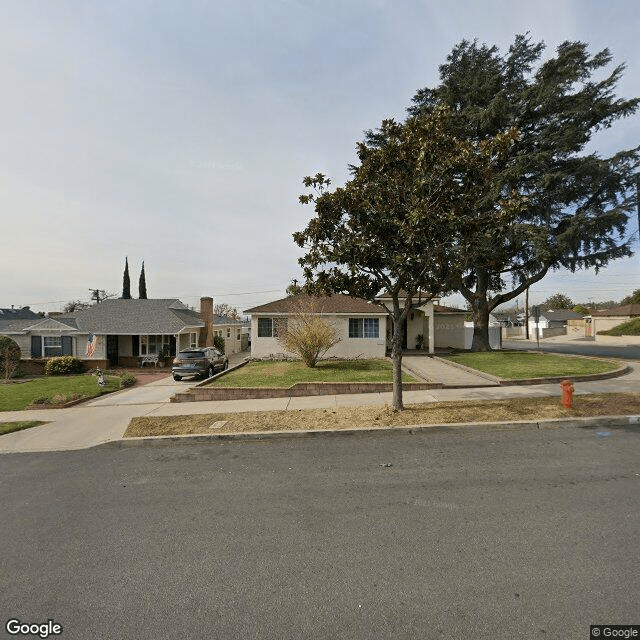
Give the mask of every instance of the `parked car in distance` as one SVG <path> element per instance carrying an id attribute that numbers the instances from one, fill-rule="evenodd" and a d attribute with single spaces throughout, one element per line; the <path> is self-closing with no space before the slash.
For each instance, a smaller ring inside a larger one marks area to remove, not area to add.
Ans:
<path id="1" fill-rule="evenodd" d="M 190 348 L 179 352 L 173 362 L 172 369 L 173 379 L 179 381 L 186 376 L 197 376 L 212 377 L 218 371 L 222 371 L 228 369 L 228 358 L 218 350 L 212 347 L 204 347 L 200 348 Z"/>

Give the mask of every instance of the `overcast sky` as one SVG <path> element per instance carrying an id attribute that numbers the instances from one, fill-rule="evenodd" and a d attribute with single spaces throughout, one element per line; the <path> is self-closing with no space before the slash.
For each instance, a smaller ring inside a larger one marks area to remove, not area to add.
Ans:
<path id="1" fill-rule="evenodd" d="M 384 117 L 402 118 L 416 90 L 438 83 L 438 66 L 463 37 L 498 45 L 504 53 L 517 33 L 530 32 L 532 39 L 545 41 L 550 55 L 564 39 L 588 41 L 592 52 L 609 46 L 616 62 L 629 65 L 617 94 L 628 98 L 640 93 L 640 5 L 637 1 L 423 0 L 249 0 L 61 2 L 0 2 L 0 70 L 2 77 L 0 168 L 1 263 L 0 307 L 30 305 L 36 310 L 58 310 L 70 299 L 89 299 L 91 287 L 120 294 L 124 261 L 128 255 L 134 298 L 143 259 L 149 297 L 177 297 L 192 306 L 205 294 L 243 309 L 284 296 L 284 289 L 300 272 L 291 233 L 304 227 L 314 211 L 297 203 L 303 176 L 321 171 L 342 185 L 364 130 L 378 126 Z M 595 274 L 553 274 L 531 289 L 533 303 L 561 290 L 579 301 L 620 298 L 640 285 L 640 254 Z M 596 138 L 597 149 L 603 154 L 640 144 L 640 117 L 633 117 Z"/>

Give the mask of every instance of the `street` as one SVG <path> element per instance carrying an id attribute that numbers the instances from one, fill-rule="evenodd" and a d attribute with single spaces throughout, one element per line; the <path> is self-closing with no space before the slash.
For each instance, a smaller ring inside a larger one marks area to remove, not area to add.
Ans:
<path id="1" fill-rule="evenodd" d="M 533 430 L 442 428 L 418 435 L 332 436 L 312 439 L 120 449 L 112 445 L 69 452 L 10 454 L 0 456 L 2 480 L 2 624 L 13 617 L 25 623 L 60 623 L 65 639 L 246 638 L 589 638 L 589 624 L 638 624 L 640 499 L 640 434 L 637 427 L 607 430 L 595 427 Z"/>

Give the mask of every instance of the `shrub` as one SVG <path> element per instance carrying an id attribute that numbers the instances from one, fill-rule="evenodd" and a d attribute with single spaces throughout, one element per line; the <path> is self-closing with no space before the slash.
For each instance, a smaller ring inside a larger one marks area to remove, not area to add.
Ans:
<path id="1" fill-rule="evenodd" d="M 129 387 L 134 385 L 136 381 L 135 376 L 129 372 L 125 372 L 120 375 L 121 387 Z"/>
<path id="2" fill-rule="evenodd" d="M 7 382 L 16 370 L 19 364 L 21 355 L 20 349 L 17 343 L 7 336 L 0 336 L 0 371 Z"/>
<path id="3" fill-rule="evenodd" d="M 224 354 L 225 352 L 225 340 L 222 336 L 216 335 L 213 342 L 214 343 L 214 347 L 219 351 Z"/>
<path id="4" fill-rule="evenodd" d="M 45 366 L 45 371 L 46 375 L 54 376 L 59 375 L 68 375 L 80 373 L 84 370 L 83 364 L 80 360 L 72 356 L 59 356 L 48 360 Z"/>

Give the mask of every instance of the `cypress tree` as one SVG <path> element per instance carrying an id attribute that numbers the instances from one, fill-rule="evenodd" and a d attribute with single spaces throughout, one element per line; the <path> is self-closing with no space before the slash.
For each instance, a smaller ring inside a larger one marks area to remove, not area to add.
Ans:
<path id="1" fill-rule="evenodd" d="M 131 299 L 130 286 L 130 280 L 128 264 L 128 259 L 126 256 L 125 261 L 125 266 L 123 278 L 123 282 L 122 299 Z"/>
<path id="2" fill-rule="evenodd" d="M 144 264 L 143 260 L 139 281 L 139 299 L 147 299 L 146 280 L 145 275 Z"/>

